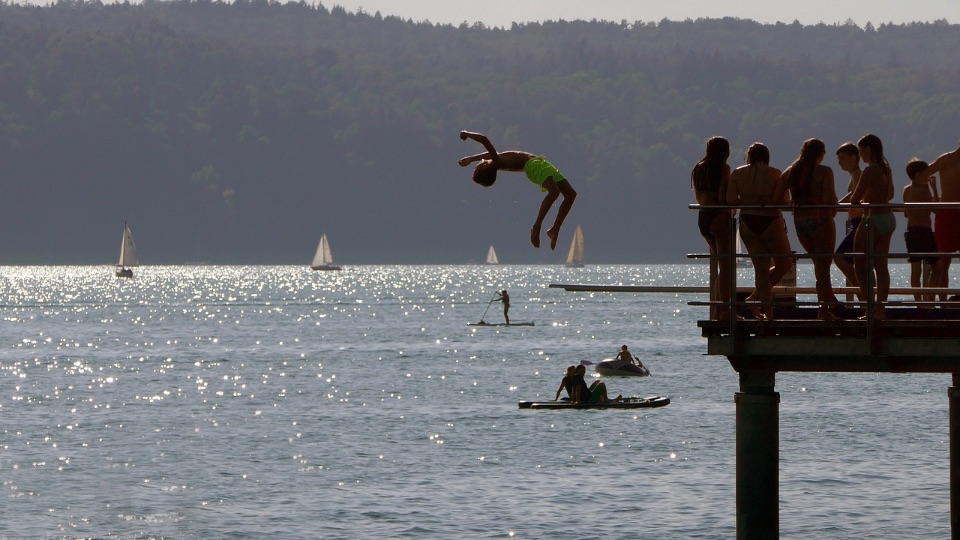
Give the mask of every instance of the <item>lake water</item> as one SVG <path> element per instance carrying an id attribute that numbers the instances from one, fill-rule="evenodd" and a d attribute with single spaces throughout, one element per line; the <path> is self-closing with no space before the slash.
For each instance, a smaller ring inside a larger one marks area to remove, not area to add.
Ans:
<path id="1" fill-rule="evenodd" d="M 734 395 L 738 377 L 723 357 L 704 356 L 706 342 L 695 325 L 706 309 L 686 305 L 696 296 L 671 294 L 573 293 L 547 287 L 551 283 L 646 285 L 704 285 L 705 265 L 654 266 L 360 266 L 326 274 L 301 267 L 182 266 L 141 267 L 132 281 L 114 278 L 112 267 L 1 267 L 0 432 L 1 538 L 373 538 L 629 538 L 726 539 L 735 537 Z M 781 399 L 780 521 L 783 538 L 946 538 L 950 535 L 947 375 L 785 374 L 776 377 Z M 652 378 L 606 378 L 612 395 L 667 395 L 673 402 L 663 409 L 543 411 L 517 409 L 519 400 L 552 399 L 566 366 L 613 356 L 624 343 L 652 370 Z M 468 327 L 468 322 L 501 320 L 500 306 L 489 302 L 503 288 L 510 290 L 513 321 L 535 321 L 536 327 Z M 811 268 L 801 266 L 798 285 L 812 285 Z M 893 269 L 895 285 L 906 285 L 906 266 Z"/>

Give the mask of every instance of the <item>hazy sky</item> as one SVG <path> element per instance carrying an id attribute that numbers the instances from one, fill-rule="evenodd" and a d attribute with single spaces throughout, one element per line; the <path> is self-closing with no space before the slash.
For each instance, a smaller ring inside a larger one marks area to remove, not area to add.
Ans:
<path id="1" fill-rule="evenodd" d="M 339 5 L 352 12 L 360 8 L 371 14 L 393 15 L 416 21 L 428 20 L 433 23 L 482 22 L 487 25 L 509 27 L 512 22 L 555 20 L 596 19 L 614 21 L 647 21 L 696 19 L 701 17 L 716 18 L 728 16 L 770 23 L 780 21 L 788 23 L 798 20 L 804 24 L 845 22 L 849 18 L 861 26 L 868 22 L 878 25 L 887 22 L 899 23 L 918 21 L 927 22 L 943 19 L 955 24 L 960 22 L 960 0 L 921 0 L 915 3 L 903 0 L 808 0 L 793 2 L 772 2 L 768 0 L 602 0 L 595 1 L 575 0 L 319 0 L 328 8 Z"/>

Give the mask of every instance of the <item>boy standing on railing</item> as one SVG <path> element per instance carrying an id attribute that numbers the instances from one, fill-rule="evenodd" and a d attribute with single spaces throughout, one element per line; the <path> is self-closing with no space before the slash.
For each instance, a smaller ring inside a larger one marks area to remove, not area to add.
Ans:
<path id="1" fill-rule="evenodd" d="M 932 226 L 931 213 L 930 209 L 916 208 L 912 209 L 907 208 L 903 211 L 907 220 L 907 229 L 903 235 L 908 253 L 936 253 L 938 249 Z M 911 181 L 903 190 L 903 203 L 922 203 L 939 202 L 939 197 L 930 191 L 930 176 L 924 174 L 928 167 L 926 162 L 915 158 L 906 165 L 906 172 Z M 913 288 L 936 286 L 940 283 L 944 258 L 933 256 L 908 256 L 911 267 L 910 283 Z M 935 295 L 914 293 L 914 298 L 918 301 L 932 301 Z M 924 263 L 930 264 L 930 273 L 924 277 Z"/>

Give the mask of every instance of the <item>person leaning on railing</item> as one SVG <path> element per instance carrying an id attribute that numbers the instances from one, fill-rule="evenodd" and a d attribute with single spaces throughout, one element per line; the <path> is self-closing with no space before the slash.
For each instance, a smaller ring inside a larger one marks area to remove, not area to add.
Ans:
<path id="1" fill-rule="evenodd" d="M 845 226 L 845 235 L 837 247 L 834 262 L 844 275 L 849 286 L 857 287 L 857 280 L 853 257 L 846 254 L 852 253 L 855 234 L 863 217 L 863 209 L 855 206 L 849 208 Z M 840 198 L 839 203 L 849 203 L 852 195 L 855 190 L 861 174 L 859 150 L 853 142 L 846 142 L 837 149 L 836 154 L 839 167 L 848 174 L 849 178 L 846 194 Z"/>
<path id="2" fill-rule="evenodd" d="M 929 177 L 939 173 L 941 188 L 941 202 L 960 202 L 960 146 L 954 150 L 943 154 L 933 161 L 922 174 Z M 960 251 L 960 209 L 941 209 L 937 211 L 934 226 L 934 231 L 939 251 L 946 254 Z M 949 286 L 949 269 L 952 259 L 946 257 L 939 283 L 932 283 L 932 286 L 945 288 Z"/>
<path id="3" fill-rule="evenodd" d="M 708 245 L 710 254 L 711 276 L 716 276 L 716 281 L 710 283 L 711 301 L 719 301 L 721 305 L 711 306 L 712 319 L 729 319 L 732 315 L 729 304 L 731 294 L 730 285 L 730 264 L 726 261 L 721 261 L 718 255 L 732 253 L 733 249 L 730 234 L 732 211 L 724 209 L 700 209 L 698 215 L 698 229 Z M 691 173 L 691 185 L 698 203 L 705 206 L 724 205 L 731 167 L 726 163 L 730 153 L 729 143 L 725 138 L 717 136 L 707 140 L 705 156 L 695 165 Z"/>
<path id="4" fill-rule="evenodd" d="M 946 258 L 933 255 L 916 256 L 917 253 L 933 254 L 939 252 L 932 226 L 931 210 L 924 208 L 905 208 L 904 213 L 907 223 L 904 239 L 908 254 L 908 261 L 911 267 L 910 284 L 912 288 L 929 287 L 941 282 L 941 276 Z M 915 158 L 907 164 L 905 170 L 911 181 L 903 188 L 902 196 L 905 204 L 939 202 L 938 197 L 930 191 L 931 176 L 924 176 L 928 163 Z M 932 301 L 936 295 L 915 293 L 913 298 L 918 301 Z M 929 274 L 924 273 L 924 264 L 929 264 L 930 269 Z"/>
<path id="5" fill-rule="evenodd" d="M 772 288 L 791 268 L 791 248 L 781 210 L 774 208 L 742 208 L 740 212 L 739 233 L 750 256 L 755 272 L 755 290 L 746 298 L 746 302 L 760 302 L 759 306 L 750 307 L 756 318 L 769 320 L 773 319 Z M 762 143 L 756 142 L 749 147 L 746 154 L 747 164 L 739 167 L 731 173 L 726 198 L 727 204 L 736 206 L 753 205 L 780 205 L 789 204 L 785 191 L 779 200 L 773 199 L 782 171 L 769 166 L 770 150 Z M 770 256 L 775 253 L 781 256 Z"/>
<path id="6" fill-rule="evenodd" d="M 885 320 L 885 304 L 889 295 L 890 279 L 887 257 L 893 233 L 896 227 L 896 220 L 891 208 L 867 208 L 863 220 L 858 228 L 854 242 L 855 252 L 868 254 L 855 256 L 855 267 L 861 292 L 869 307 L 873 301 L 872 315 L 875 320 Z M 861 138 L 857 144 L 861 158 L 866 166 L 862 173 L 855 192 L 851 197 L 851 204 L 888 204 L 894 196 L 894 188 L 890 166 L 884 155 L 882 143 L 877 135 L 869 134 Z M 870 315 L 866 312 L 862 318 L 866 318 Z"/>
<path id="7" fill-rule="evenodd" d="M 781 175 L 774 198 L 779 201 L 785 191 L 789 191 L 795 207 L 793 215 L 795 229 L 798 239 L 808 254 L 812 254 L 819 307 L 817 318 L 821 320 L 834 320 L 839 318 L 834 312 L 839 308 L 837 298 L 833 292 L 830 273 L 834 250 L 836 233 L 834 219 L 837 209 L 823 206 L 836 206 L 838 202 L 835 190 L 833 171 L 822 163 L 825 153 L 825 145 L 820 139 L 808 139 L 803 144 L 799 156 Z"/>

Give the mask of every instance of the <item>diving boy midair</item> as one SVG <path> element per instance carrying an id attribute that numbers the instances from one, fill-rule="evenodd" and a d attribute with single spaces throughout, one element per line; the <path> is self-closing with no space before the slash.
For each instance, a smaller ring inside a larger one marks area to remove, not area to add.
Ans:
<path id="1" fill-rule="evenodd" d="M 543 220 L 555 201 L 562 195 L 562 200 L 559 206 L 554 224 L 546 233 L 550 241 L 550 249 L 555 249 L 561 226 L 572 206 L 577 194 L 567 179 L 551 164 L 542 157 L 528 152 L 515 150 L 498 152 L 486 136 L 476 132 L 460 131 L 461 140 L 471 139 L 479 143 L 485 148 L 486 152 L 461 158 L 458 163 L 463 167 L 478 161 L 472 176 L 473 181 L 484 187 L 490 187 L 495 183 L 498 170 L 517 172 L 523 171 L 531 181 L 539 186 L 546 194 L 540 206 L 537 218 L 530 232 L 530 240 L 534 247 L 540 248 L 540 233 Z"/>

